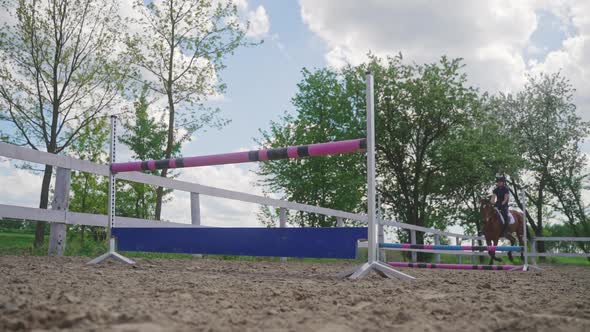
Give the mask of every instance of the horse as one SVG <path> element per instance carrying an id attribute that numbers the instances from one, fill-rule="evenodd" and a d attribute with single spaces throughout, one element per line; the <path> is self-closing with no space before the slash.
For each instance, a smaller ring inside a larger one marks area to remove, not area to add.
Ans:
<path id="1" fill-rule="evenodd" d="M 500 212 L 493 206 L 489 199 L 483 197 L 480 201 L 480 211 L 483 223 L 483 233 L 486 240 L 487 246 L 498 246 L 498 242 L 501 236 L 502 236 L 503 224 Z M 523 230 L 524 216 L 521 212 L 509 210 L 509 213 L 513 216 L 515 220 L 514 224 L 509 224 L 507 227 L 506 237 L 510 242 L 511 246 L 515 245 L 516 240 L 512 234 L 516 233 L 520 246 L 524 246 L 523 236 L 524 231 Z M 490 261 L 489 265 L 493 265 L 494 260 L 500 262 L 503 260 L 495 256 L 495 251 L 488 251 L 490 257 Z M 510 262 L 514 262 L 512 252 L 509 250 L 508 255 Z M 524 254 L 521 250 L 521 258 L 524 262 Z"/>

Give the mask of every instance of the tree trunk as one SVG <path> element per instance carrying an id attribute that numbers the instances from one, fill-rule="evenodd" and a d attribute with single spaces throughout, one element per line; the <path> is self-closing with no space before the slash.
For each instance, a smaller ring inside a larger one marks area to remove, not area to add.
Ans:
<path id="1" fill-rule="evenodd" d="M 47 209 L 48 205 L 49 193 L 51 179 L 52 175 L 52 171 L 53 167 L 50 165 L 46 165 L 45 167 L 41 190 L 40 201 L 39 208 L 43 209 Z M 34 244 L 34 248 L 38 248 L 42 247 L 44 243 L 45 227 L 45 222 L 38 221 L 36 225 Z"/>
<path id="2" fill-rule="evenodd" d="M 172 0 L 169 4 L 170 8 L 171 38 L 170 45 L 171 45 L 169 53 L 168 64 L 168 79 L 164 82 L 166 90 L 169 110 L 169 114 L 167 138 L 167 144 L 165 152 L 165 159 L 171 159 L 172 151 L 174 144 L 175 114 L 173 90 L 174 55 L 175 47 L 175 22 L 173 6 Z M 157 191 L 156 202 L 155 219 L 160 221 L 161 213 L 163 194 L 163 188 L 158 186 Z M 167 169 L 163 169 L 160 176 L 166 178 L 167 174 Z"/>
<path id="3" fill-rule="evenodd" d="M 175 112 L 172 92 L 171 91 L 172 87 L 170 83 L 168 92 L 169 114 L 169 118 L 167 138 L 167 144 L 165 152 L 165 159 L 170 159 L 172 155 L 172 152 L 174 144 L 174 130 Z M 161 212 L 164 189 L 163 187 L 158 187 L 157 189 L 155 219 L 160 220 L 161 216 Z M 168 169 L 163 169 L 160 176 L 166 178 L 167 176 Z"/>
<path id="4" fill-rule="evenodd" d="M 162 187 L 158 187 L 156 193 L 156 201 L 155 216 L 155 220 L 160 220 L 161 218 L 162 201 L 164 188 Z M 161 177 L 167 178 L 167 169 L 163 169 L 161 175 Z"/>

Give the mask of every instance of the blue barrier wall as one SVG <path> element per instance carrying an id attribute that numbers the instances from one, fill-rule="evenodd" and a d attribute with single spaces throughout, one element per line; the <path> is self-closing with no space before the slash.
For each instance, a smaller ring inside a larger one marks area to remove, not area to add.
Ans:
<path id="1" fill-rule="evenodd" d="M 117 246 L 119 251 L 135 251 L 177 253 L 227 255 L 261 256 L 315 258 L 333 258 L 352 259 L 356 257 L 357 247 L 357 241 L 368 237 L 367 227 L 319 228 L 197 228 L 112 228 L 112 234 L 117 240 Z"/>

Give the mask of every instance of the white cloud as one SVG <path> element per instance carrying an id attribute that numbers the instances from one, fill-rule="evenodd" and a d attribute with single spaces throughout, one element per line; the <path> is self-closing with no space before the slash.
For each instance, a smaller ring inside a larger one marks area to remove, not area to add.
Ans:
<path id="1" fill-rule="evenodd" d="M 262 38 L 267 37 L 270 30 L 270 19 L 268 15 L 264 6 L 260 5 L 253 10 L 250 9 L 249 2 L 248 0 L 233 0 L 233 2 L 237 8 L 240 18 L 241 24 L 244 29 L 246 28 L 246 21 L 250 24 L 245 32 L 248 38 Z"/>
<path id="2" fill-rule="evenodd" d="M 237 165 L 223 165 L 217 166 L 183 169 L 178 179 L 193 183 L 258 195 L 262 195 L 261 189 L 252 185 L 258 177 L 250 170 L 255 166 L 248 167 Z M 200 199 L 201 213 L 201 224 L 209 226 L 242 227 L 250 227 L 261 226 L 256 217 L 260 205 L 256 204 L 201 195 Z M 173 191 L 173 200 L 163 206 L 163 218 L 170 221 L 190 223 L 190 194 L 183 192 Z"/>
<path id="3" fill-rule="evenodd" d="M 255 10 L 249 11 L 247 17 L 250 24 L 246 35 L 251 38 L 260 38 L 266 36 L 270 30 L 270 20 L 266 12 L 265 8 L 260 4 Z"/>
<path id="4" fill-rule="evenodd" d="M 9 159 L 4 158 L 0 158 L 0 176 L 2 183 L 0 187 L 0 204 L 5 204 L 29 207 L 38 207 L 41 188 L 42 176 L 30 172 L 26 170 L 16 168 L 10 161 Z M 32 166 L 39 168 L 43 166 L 32 163 Z"/>
<path id="5" fill-rule="evenodd" d="M 366 55 L 369 51 L 381 56 L 403 53 L 405 58 L 418 63 L 435 61 L 442 55 L 465 58 L 466 70 L 472 83 L 487 91 L 513 91 L 523 86 L 526 73 L 544 70 L 555 71 L 561 69 L 578 89 L 578 100 L 588 100 L 590 53 L 590 1 L 456 1 L 452 2 L 410 1 L 380 1 L 328 0 L 322 1 L 300 0 L 302 19 L 312 32 L 321 38 L 327 44 L 326 60 L 329 65 L 337 67 L 347 63 L 357 64 L 366 60 Z M 532 45 L 531 37 L 539 23 L 538 13 L 542 10 L 560 18 L 562 26 L 556 28 L 568 33 L 561 49 L 549 53 L 543 61 L 526 63 L 525 54 L 534 52 L 539 45 Z"/>
<path id="6" fill-rule="evenodd" d="M 565 9 L 561 8 L 554 9 L 554 13 L 561 13 L 562 21 L 566 24 L 570 23 L 575 33 L 571 34 L 563 41 L 561 49 L 549 52 L 543 62 L 537 62 L 532 64 L 531 69 L 531 73 L 550 72 L 555 72 L 561 70 L 564 75 L 570 79 L 577 91 L 575 95 L 577 107 L 579 111 L 586 120 L 590 120 L 590 8 L 590 2 L 586 1 L 579 1 L 575 2 L 568 2 L 569 6 Z"/>

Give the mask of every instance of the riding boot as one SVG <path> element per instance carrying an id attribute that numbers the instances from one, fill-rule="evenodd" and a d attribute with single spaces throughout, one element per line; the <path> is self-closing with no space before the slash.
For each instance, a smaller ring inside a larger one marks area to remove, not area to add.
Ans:
<path id="1" fill-rule="evenodd" d="M 503 225 L 503 228 L 501 234 L 502 237 L 506 237 L 507 235 L 508 228 L 509 222 L 510 221 L 505 221 Z"/>
<path id="2" fill-rule="evenodd" d="M 504 220 L 503 228 L 502 231 L 501 236 L 506 238 L 508 230 L 510 222 L 508 207 L 502 207 L 500 211 Z"/>

